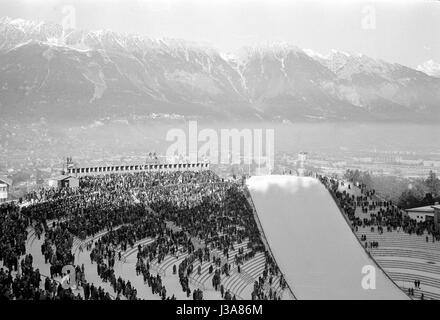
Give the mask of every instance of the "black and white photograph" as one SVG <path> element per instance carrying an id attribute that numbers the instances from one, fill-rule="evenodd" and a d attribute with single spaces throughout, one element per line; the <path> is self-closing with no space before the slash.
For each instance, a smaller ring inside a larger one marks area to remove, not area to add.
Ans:
<path id="1" fill-rule="evenodd" d="M 139 300 L 176 317 L 269 316 L 270 310 L 307 300 L 405 300 L 409 302 L 440 299 L 440 0 L 0 0 L 0 308 L 11 300 L 39 301 L 31 305 L 73 301 L 90 305 L 96 301 Z"/>

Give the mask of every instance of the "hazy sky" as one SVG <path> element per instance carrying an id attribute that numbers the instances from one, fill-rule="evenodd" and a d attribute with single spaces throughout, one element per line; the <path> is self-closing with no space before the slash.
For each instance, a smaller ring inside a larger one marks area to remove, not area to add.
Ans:
<path id="1" fill-rule="evenodd" d="M 0 0 L 0 16 L 38 20 L 48 20 L 61 23 L 63 17 L 62 8 L 71 4 L 75 9 L 76 27 L 83 29 L 109 29 L 120 32 L 139 33 L 155 38 L 162 37 L 179 38 L 207 42 L 225 52 L 232 52 L 245 45 L 252 45 L 260 43 L 284 41 L 325 54 L 332 49 L 363 53 L 370 56 L 414 67 L 430 59 L 440 62 L 440 0 L 390 0 L 386 1 L 320 0 L 295 1 L 279 0 L 112 0 Z"/>

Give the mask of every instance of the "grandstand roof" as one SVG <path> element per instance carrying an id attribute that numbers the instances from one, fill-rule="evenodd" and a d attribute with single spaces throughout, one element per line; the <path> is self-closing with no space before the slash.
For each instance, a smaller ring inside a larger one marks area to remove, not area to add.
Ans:
<path id="1" fill-rule="evenodd" d="M 73 167 L 90 167 L 119 166 L 129 165 L 154 164 L 162 164 L 167 163 L 159 160 L 139 158 L 130 158 L 126 159 L 109 159 L 93 161 L 75 161 Z"/>
<path id="2" fill-rule="evenodd" d="M 0 182 L 2 182 L 10 186 L 12 185 L 12 180 L 6 177 L 2 176 L 0 176 Z"/>
<path id="3" fill-rule="evenodd" d="M 411 212 L 428 213 L 433 213 L 434 211 L 434 209 L 432 205 L 428 205 L 428 206 L 417 207 L 408 209 L 406 209 L 407 212 Z"/>

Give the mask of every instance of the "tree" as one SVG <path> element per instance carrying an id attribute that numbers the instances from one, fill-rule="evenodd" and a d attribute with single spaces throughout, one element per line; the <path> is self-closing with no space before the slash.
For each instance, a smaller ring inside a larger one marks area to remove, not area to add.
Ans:
<path id="1" fill-rule="evenodd" d="M 440 195 L 440 180 L 436 175 L 436 173 L 431 170 L 429 173 L 428 177 L 425 181 L 425 184 L 428 190 L 428 192 L 430 192 L 433 197 L 436 197 Z"/>
<path id="2" fill-rule="evenodd" d="M 358 182 L 360 177 L 360 172 L 357 168 L 356 170 L 347 169 L 344 175 L 344 178 L 349 181 L 354 182 Z"/>
<path id="3" fill-rule="evenodd" d="M 398 206 L 401 208 L 406 209 L 421 206 L 423 206 L 423 201 L 425 196 L 425 192 L 420 184 L 416 184 L 414 185 L 413 185 L 401 194 L 398 201 Z"/>
<path id="4" fill-rule="evenodd" d="M 367 188 L 372 189 L 374 189 L 373 181 L 371 176 L 370 173 L 365 171 L 366 172 L 362 172 L 359 180 L 360 180 L 359 182 L 367 186 Z"/>
<path id="5" fill-rule="evenodd" d="M 373 180 L 369 172 L 365 171 L 362 172 L 357 169 L 356 170 L 352 170 L 348 169 L 344 174 L 344 178 L 349 181 L 354 183 L 358 182 L 358 183 L 366 185 L 369 189 L 374 189 Z"/>

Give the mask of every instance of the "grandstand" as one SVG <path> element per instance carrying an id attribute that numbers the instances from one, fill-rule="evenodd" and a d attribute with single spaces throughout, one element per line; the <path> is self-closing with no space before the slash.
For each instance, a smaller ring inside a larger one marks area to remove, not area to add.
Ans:
<path id="1" fill-rule="evenodd" d="M 245 199 L 242 182 L 224 181 L 209 170 L 156 170 L 125 172 L 129 169 L 108 172 L 100 170 L 86 170 L 80 175 L 78 189 L 65 186 L 34 191 L 28 194 L 21 205 L 8 208 L 14 212 L 18 212 L 30 222 L 26 230 L 25 252 L 33 255 L 28 261 L 44 277 L 56 281 L 58 289 L 56 293 L 40 282 L 40 292 L 36 291 L 30 294 L 44 294 L 52 299 L 62 295 L 74 299 L 146 299 L 216 299 L 281 299 L 286 285 L 274 261 L 263 245 L 254 218 L 251 206 Z M 63 266 L 67 264 L 74 265 L 78 288 L 59 289 L 66 276 Z"/>
<path id="2" fill-rule="evenodd" d="M 379 199 L 369 190 L 325 177 L 266 176 L 252 177 L 244 185 L 241 180 L 223 180 L 209 170 L 96 171 L 94 175 L 86 171 L 78 176 L 80 186 L 43 189 L 30 192 L 21 203 L 10 203 L 0 206 L 2 246 L 1 266 L 15 277 L 21 273 L 22 289 L 34 283 L 33 290 L 18 291 L 7 285 L 1 294 L 9 298 L 82 299 L 104 300 L 111 299 L 227 299 L 396 299 L 413 298 L 440 299 L 440 255 L 438 239 L 424 223 L 417 223 L 402 217 L 402 211 Z M 364 265 L 376 266 L 376 290 L 366 290 L 361 285 Z M 67 276 L 75 284 L 66 286 L 65 265 L 72 265 L 75 275 Z M 1 273 L 0 281 L 6 281 L 6 274 Z M 420 287 L 415 285 L 416 280 L 421 282 Z"/>
<path id="3" fill-rule="evenodd" d="M 353 230 L 365 248 L 390 277 L 403 291 L 409 293 L 408 289 L 414 289 L 414 294 L 409 294 L 412 298 L 421 299 L 423 294 L 423 299 L 440 299 L 440 241 L 435 235 L 434 227 L 432 221 L 419 221 L 408 216 L 405 216 L 404 212 L 395 206 L 381 199 L 372 192 L 347 181 L 339 181 L 337 191 L 359 201 L 352 204 L 353 211 L 349 216 L 353 222 Z M 415 286 L 415 281 L 420 281 L 420 286 Z M 395 221 L 396 216 L 400 217 L 397 224 Z M 371 243 L 377 243 L 373 247 Z"/>
<path id="4" fill-rule="evenodd" d="M 370 249 L 371 254 L 390 276 L 404 290 L 414 287 L 414 281 L 419 280 L 421 281 L 420 289 L 416 288 L 415 296 L 419 298 L 423 292 L 425 298 L 440 300 L 440 244 L 437 242 L 432 242 L 432 237 L 426 234 L 422 235 L 410 234 L 395 231 L 380 233 L 373 231 L 369 227 L 359 228 L 356 234 L 360 237 L 362 234 L 367 236 L 365 241 L 378 241 L 379 247 Z M 425 240 L 428 236 L 428 242 Z"/>
<path id="5" fill-rule="evenodd" d="M 173 171 L 196 170 L 209 170 L 209 163 L 201 163 L 178 163 L 174 164 L 164 163 L 158 163 L 150 164 L 152 163 L 142 164 L 107 165 L 91 166 L 77 166 L 70 163 L 67 169 L 67 174 L 72 175 L 78 176 L 91 175 L 103 174 L 118 173 L 126 173 L 141 172 L 145 171 L 149 172 L 154 171 Z"/>

